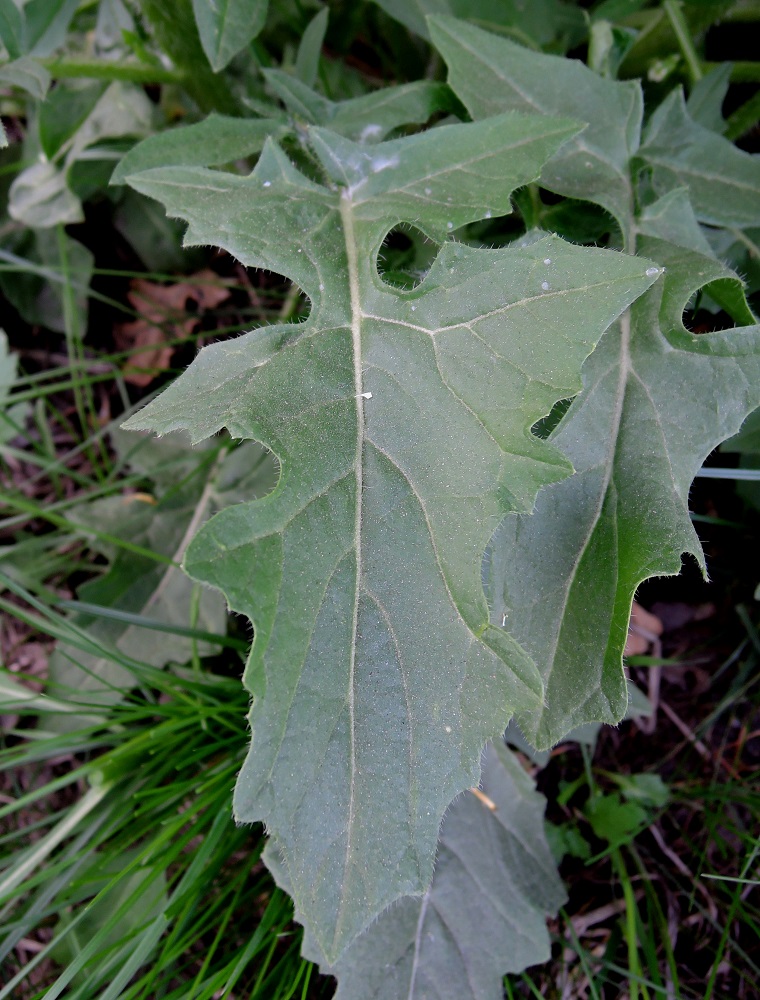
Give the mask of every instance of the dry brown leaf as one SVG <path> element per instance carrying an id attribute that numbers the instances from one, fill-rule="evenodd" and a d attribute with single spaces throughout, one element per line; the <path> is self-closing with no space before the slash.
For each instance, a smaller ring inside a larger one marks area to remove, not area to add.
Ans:
<path id="1" fill-rule="evenodd" d="M 209 269 L 204 269 L 183 281 L 170 285 L 161 284 L 138 278 L 132 281 L 128 300 L 139 316 L 137 320 L 115 326 L 114 337 L 117 350 L 130 352 L 131 356 L 122 369 L 125 380 L 134 385 L 144 387 L 169 366 L 176 346 L 175 341 L 185 339 L 192 334 L 198 321 L 198 314 L 217 306 L 229 297 L 230 291 L 221 283 L 218 275 Z M 192 314 L 188 314 L 188 300 L 195 303 L 196 309 Z"/>
<path id="2" fill-rule="evenodd" d="M 641 655 L 646 653 L 652 644 L 657 642 L 663 631 L 662 621 L 634 601 L 632 607 L 628 636 L 624 652 L 625 656 Z"/>

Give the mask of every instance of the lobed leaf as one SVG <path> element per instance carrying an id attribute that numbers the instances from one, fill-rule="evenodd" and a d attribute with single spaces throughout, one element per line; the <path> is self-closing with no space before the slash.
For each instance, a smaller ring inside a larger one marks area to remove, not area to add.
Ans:
<path id="1" fill-rule="evenodd" d="M 511 110 L 571 117 L 587 123 L 587 127 L 562 147 L 541 171 L 540 184 L 558 194 L 599 204 L 614 216 L 625 234 L 633 209 L 634 192 L 628 163 L 639 144 L 643 111 L 642 89 L 638 81 L 620 83 L 600 77 L 578 61 L 531 51 L 509 40 L 455 18 L 439 16 L 429 18 L 432 41 L 447 63 L 449 84 L 475 119 L 482 119 Z"/>
<path id="2" fill-rule="evenodd" d="M 556 913 L 566 896 L 543 832 L 544 801 L 514 755 L 499 740 L 484 751 L 481 784 L 483 797 L 467 792 L 451 804 L 441 829 L 432 884 L 422 897 L 406 897 L 387 910 L 349 948 L 335 966 L 328 966 L 307 933 L 302 950 L 305 956 L 322 964 L 322 971 L 338 977 L 336 1000 L 494 1000 L 502 1000 L 504 975 L 547 960 L 551 951 L 544 916 Z M 264 855 L 282 887 L 290 891 L 285 872 L 270 841 Z"/>
<path id="3" fill-rule="evenodd" d="M 576 475 L 541 492 L 532 518 L 506 519 L 495 538 L 489 563 L 489 590 L 495 616 L 505 616 L 509 628 L 539 664 L 546 690 L 545 705 L 518 717 L 523 730 L 538 747 L 551 746 L 575 726 L 591 721 L 618 722 L 628 701 L 621 663 L 632 599 L 638 584 L 651 576 L 679 573 L 682 553 L 689 552 L 704 570 L 704 555 L 688 514 L 688 489 L 703 460 L 716 445 L 738 430 L 744 418 L 760 401 L 760 327 L 755 325 L 715 334 L 694 335 L 685 329 L 680 316 L 693 293 L 711 281 L 738 279 L 716 261 L 659 239 L 643 238 L 642 249 L 666 268 L 664 280 L 631 307 L 631 313 L 606 334 L 584 368 L 584 389 L 550 439 L 574 464 Z"/>
<path id="4" fill-rule="evenodd" d="M 714 225 L 742 229 L 760 225 L 760 159 L 736 147 L 728 140 L 690 119 L 681 90 L 672 92 L 654 112 L 646 128 L 638 157 L 652 169 L 652 183 L 660 195 L 676 187 L 688 186 L 691 202 L 698 220 Z"/>
<path id="5" fill-rule="evenodd" d="M 510 197 L 578 127 L 567 121 L 507 114 L 479 123 L 442 127 L 411 137 L 366 147 L 321 128 L 308 129 L 309 142 L 328 181 L 322 185 L 300 173 L 271 140 L 249 178 L 194 168 L 159 168 L 126 178 L 189 223 L 187 242 L 220 244 L 245 263 L 286 273 L 308 293 L 313 308 L 306 324 L 270 327 L 203 350 L 189 370 L 126 426 L 163 432 L 183 428 L 197 441 L 220 429 L 265 443 L 281 462 L 281 481 L 268 498 L 228 508 L 207 524 L 188 549 L 185 564 L 189 574 L 224 591 L 231 607 L 254 620 L 255 638 L 244 681 L 252 694 L 252 746 L 235 788 L 237 819 L 265 821 L 282 852 L 299 913 L 330 963 L 391 900 L 428 888 L 441 815 L 457 793 L 477 781 L 481 748 L 517 709 L 538 708 L 543 692 L 535 665 L 503 628 L 490 623 L 481 580 L 481 554 L 507 511 L 531 509 L 538 487 L 565 477 L 572 468 L 554 447 L 531 436 L 530 427 L 557 399 L 577 391 L 580 366 L 602 332 L 659 274 L 648 262 L 547 237 L 527 246 L 488 251 L 445 241 L 446 234 L 470 221 L 510 211 Z M 383 239 L 399 222 L 411 222 L 444 245 L 423 282 L 409 293 L 384 284 L 375 266 Z"/>
<path id="6" fill-rule="evenodd" d="M 547 747 L 584 722 L 619 722 L 628 703 L 621 660 L 635 588 L 651 575 L 678 572 L 682 552 L 691 552 L 704 567 L 702 551 L 688 516 L 687 499 L 691 481 L 708 451 L 736 429 L 757 398 L 758 344 L 754 328 L 698 338 L 686 333 L 680 317 L 691 294 L 703 288 L 740 323 L 755 324 L 738 278 L 715 260 L 697 220 L 742 227 L 753 223 L 757 199 L 741 208 L 741 195 L 754 192 L 758 167 L 752 158 L 689 119 L 679 93 L 673 93 L 651 117 L 643 146 L 639 147 L 641 100 L 639 83 L 622 85 L 596 77 L 580 64 L 534 53 L 451 18 L 430 18 L 431 32 L 449 66 L 449 83 L 476 118 L 530 103 L 549 113 L 572 113 L 591 124 L 543 169 L 540 183 L 567 196 L 580 191 L 615 214 L 627 246 L 649 252 L 667 269 L 663 288 L 652 289 L 605 337 L 584 368 L 584 389 L 550 439 L 572 462 L 577 475 L 540 493 L 534 516 L 506 519 L 496 538 L 485 568 L 493 621 L 502 621 L 535 658 L 545 683 L 545 704 L 518 717 L 522 729 L 537 746 Z M 651 205 L 651 192 L 638 182 L 642 164 L 650 164 L 654 188 L 664 196 Z"/>

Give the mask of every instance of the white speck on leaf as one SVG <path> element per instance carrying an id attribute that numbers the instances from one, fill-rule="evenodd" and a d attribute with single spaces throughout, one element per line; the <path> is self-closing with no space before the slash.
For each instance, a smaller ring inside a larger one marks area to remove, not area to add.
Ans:
<path id="1" fill-rule="evenodd" d="M 541 285 L 542 290 L 547 291 L 551 288 L 548 282 L 544 280 Z"/>
<path id="2" fill-rule="evenodd" d="M 649 277 L 653 277 L 661 273 L 659 268 L 651 267 L 646 270 L 645 274 Z"/>
<path id="3" fill-rule="evenodd" d="M 399 156 L 392 156 L 390 157 L 376 157 L 371 162 L 371 168 L 373 173 L 377 173 L 398 166 L 399 162 Z"/>
<path id="4" fill-rule="evenodd" d="M 267 181 L 269 180 L 263 182 L 263 187 L 265 187 L 266 188 L 271 186 L 271 181 Z"/>
<path id="5" fill-rule="evenodd" d="M 360 134 L 360 141 L 364 141 L 370 138 L 376 137 L 380 135 L 382 131 L 382 127 L 378 124 L 367 124 Z"/>
<path id="6" fill-rule="evenodd" d="M 548 264 L 549 266 L 552 262 L 550 258 L 545 258 L 544 260 L 544 264 L 548 266 Z"/>

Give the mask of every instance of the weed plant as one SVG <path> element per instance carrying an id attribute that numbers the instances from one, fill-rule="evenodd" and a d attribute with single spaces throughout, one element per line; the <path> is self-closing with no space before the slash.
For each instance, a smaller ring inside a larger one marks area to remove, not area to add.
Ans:
<path id="1" fill-rule="evenodd" d="M 590 269 L 562 292 L 584 293 L 606 268 L 631 268 L 609 329 L 583 368 L 587 396 L 596 392 L 594 363 L 631 322 L 635 340 L 660 281 L 690 287 L 667 336 L 677 347 L 726 332 L 721 349 L 744 373 L 715 404 L 722 421 L 694 445 L 686 465 L 736 429 L 757 402 L 756 346 L 741 354 L 737 337 L 758 337 L 753 309 L 760 273 L 757 154 L 759 66 L 742 46 L 760 14 L 756 3 L 449 3 L 436 12 L 458 16 L 427 23 L 433 4 L 236 0 L 226 23 L 205 0 L 0 4 L 0 107 L 10 142 L 1 162 L 0 285 L 6 334 L 0 342 L 0 998 L 753 998 L 757 994 L 760 700 L 756 567 L 745 558 L 757 538 L 757 414 L 708 462 L 690 497 L 714 584 L 691 568 L 679 580 L 649 579 L 639 601 L 692 610 L 712 603 L 704 623 L 693 616 L 628 659 L 629 677 L 639 691 L 619 728 L 598 726 L 622 714 L 613 709 L 558 711 L 546 671 L 545 716 L 534 726 L 532 746 L 511 723 L 482 784 L 448 812 L 437 851 L 439 871 L 463 844 L 497 843 L 488 875 L 514 880 L 514 896 L 503 895 L 527 926 L 542 926 L 526 947 L 513 927 L 487 961 L 442 917 L 454 944 L 438 954 L 433 928 L 406 936 L 401 917 L 423 929 L 425 910 L 447 912 L 440 881 L 422 903 L 408 896 L 329 954 L 313 909 L 233 789 L 246 759 L 250 694 L 240 681 L 252 635 L 249 614 L 204 585 L 202 543 L 191 541 L 204 521 L 271 494 L 281 470 L 274 456 L 250 439 L 240 416 L 194 450 L 173 432 L 157 440 L 120 429 L 147 401 L 156 429 L 184 428 L 204 419 L 207 389 L 156 395 L 207 345 L 240 344 L 250 327 L 312 330 L 346 290 L 324 255 L 327 306 L 307 278 L 275 262 L 311 239 L 272 223 L 234 236 L 247 209 L 229 210 L 253 167 L 264 188 L 277 183 L 271 156 L 283 155 L 322 202 L 336 192 L 336 178 L 325 180 L 312 136 L 337 149 L 388 138 L 358 186 L 393 170 L 409 148 L 424 168 L 437 138 L 480 144 L 498 170 L 442 191 L 442 216 L 392 208 L 387 216 L 377 278 L 423 322 L 425 281 L 448 252 L 453 273 L 461 261 L 520 260 L 554 239 L 542 263 L 556 266 L 582 249 Z M 581 124 L 565 101 L 541 127 L 536 164 L 504 158 L 487 124 L 501 114 L 499 137 L 522 109 L 485 81 L 501 44 L 588 65 L 601 82 L 640 80 L 646 101 L 645 141 L 632 143 L 598 189 L 572 181 L 572 162 L 550 173 Z M 615 633 L 611 657 L 618 669 L 633 588 L 644 580 L 671 572 L 685 550 L 701 555 L 669 513 L 639 523 L 621 544 L 651 561 L 620 572 L 614 616 L 598 589 L 566 613 L 577 634 L 586 617 L 596 656 L 601 634 Z M 509 524 L 545 524 L 542 499 L 584 478 L 583 456 L 569 450 L 580 390 L 580 358 L 545 406 L 522 415 L 554 450 L 553 469 L 514 502 Z M 482 572 L 498 653 L 515 670 L 534 658 L 543 670 L 529 613 L 499 585 L 504 552 L 524 575 L 555 557 L 540 538 L 490 541 Z M 462 914 L 486 912 L 467 882 L 450 889 Z M 518 883 L 526 842 L 551 870 Z M 701 418 L 673 406 L 674 451 Z M 646 449 L 633 481 L 643 491 L 660 452 Z M 234 246 L 181 248 L 182 227 L 151 199 L 187 221 L 195 243 Z M 531 735 L 531 716 L 516 694 L 523 730 Z M 292 835 L 267 819 L 277 845 Z M 370 873 L 379 865 L 370 853 L 357 860 Z M 683 396 L 706 394 L 710 375 Z"/>

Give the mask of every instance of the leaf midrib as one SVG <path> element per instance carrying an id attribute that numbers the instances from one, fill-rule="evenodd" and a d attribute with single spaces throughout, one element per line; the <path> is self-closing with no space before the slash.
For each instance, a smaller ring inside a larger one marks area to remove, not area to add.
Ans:
<path id="1" fill-rule="evenodd" d="M 354 462 L 354 473 L 356 485 L 356 500 L 354 530 L 355 567 L 355 582 L 349 674 L 348 708 L 349 716 L 350 764 L 349 803 L 343 884 L 348 884 L 348 872 L 351 855 L 351 843 L 354 824 L 356 760 L 355 704 L 356 637 L 358 633 L 358 624 L 362 571 L 362 549 L 361 542 L 362 520 L 363 454 L 365 421 L 364 413 L 362 362 L 361 323 L 362 318 L 357 245 L 354 228 L 353 207 L 349 189 L 343 189 L 340 200 L 340 209 L 346 252 L 351 314 L 351 328 L 356 416 L 356 446 Z M 335 936 L 338 937 L 346 897 L 343 893 L 341 901 L 341 911 L 336 922 Z"/>

